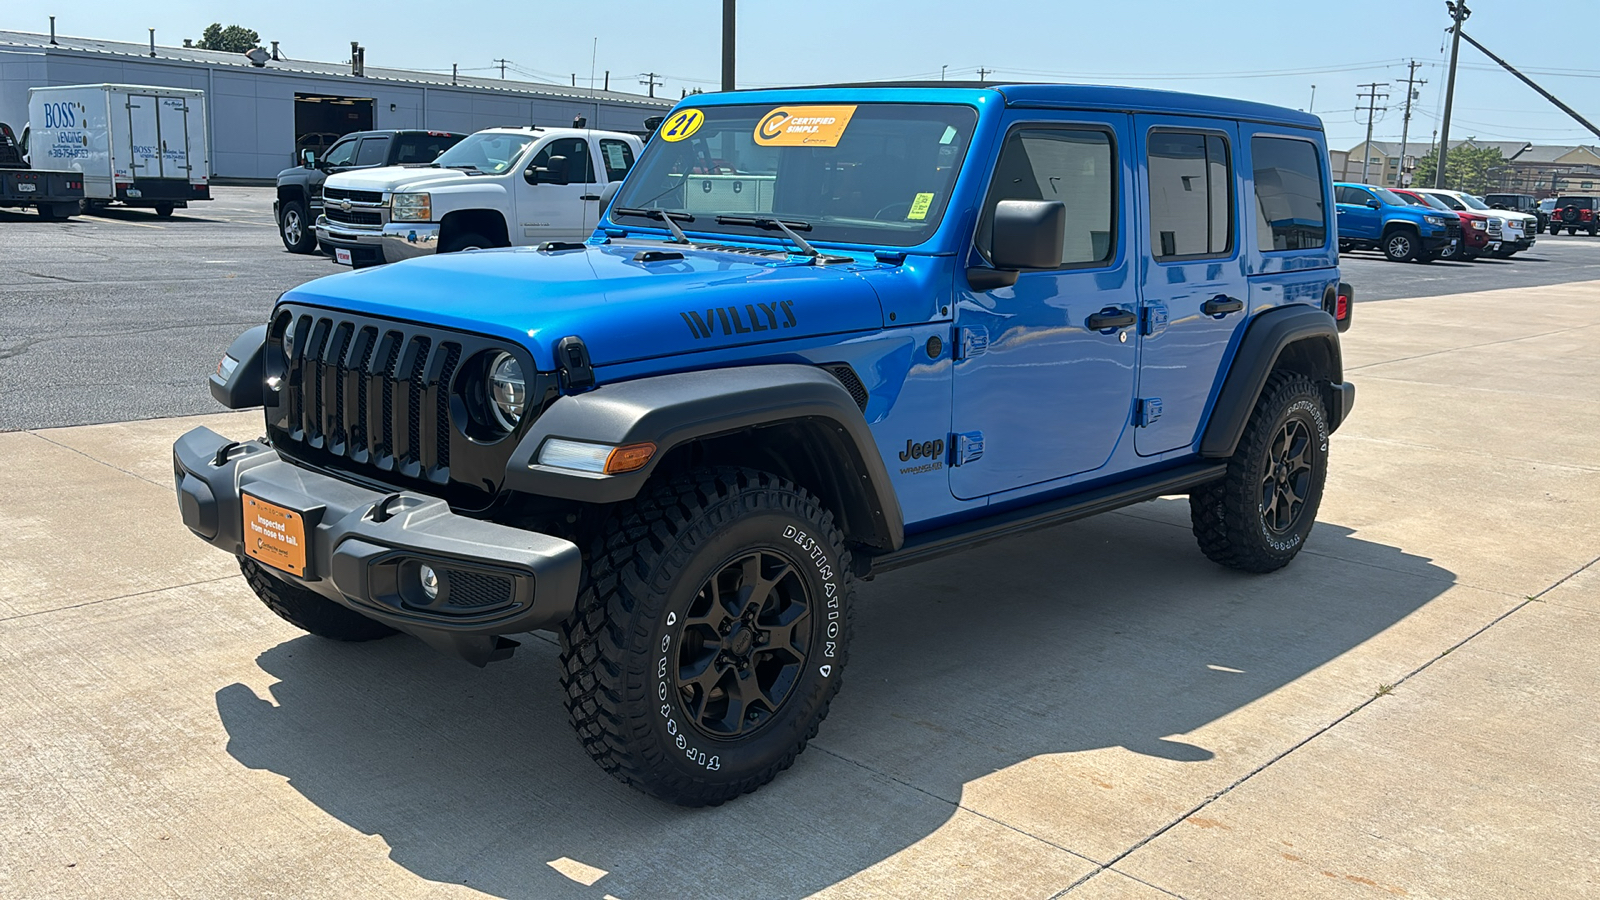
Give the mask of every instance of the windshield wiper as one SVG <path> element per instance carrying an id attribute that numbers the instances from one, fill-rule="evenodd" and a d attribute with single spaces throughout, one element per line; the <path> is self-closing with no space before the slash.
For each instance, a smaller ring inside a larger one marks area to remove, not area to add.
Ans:
<path id="1" fill-rule="evenodd" d="M 456 164 L 454 165 L 444 166 L 449 168 L 476 171 L 482 171 L 476 165 L 470 164 Z M 436 167 L 439 164 L 435 163 Z"/>
<path id="2" fill-rule="evenodd" d="M 744 226 L 781 231 L 808 256 L 816 258 L 823 255 L 799 235 L 795 229 L 811 230 L 811 224 L 800 220 L 785 221 L 773 218 L 718 215 L 715 220 L 718 224 Z"/>
<path id="3" fill-rule="evenodd" d="M 673 241 L 677 243 L 687 244 L 691 243 L 674 219 L 689 222 L 695 221 L 695 217 L 688 213 L 668 211 L 659 209 L 649 209 L 618 207 L 613 207 L 610 213 L 614 215 L 625 215 L 642 217 L 662 221 L 674 236 Z"/>

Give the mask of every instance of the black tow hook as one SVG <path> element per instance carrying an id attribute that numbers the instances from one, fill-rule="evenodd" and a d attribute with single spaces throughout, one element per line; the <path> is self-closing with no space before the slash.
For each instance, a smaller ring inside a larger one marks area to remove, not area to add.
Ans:
<path id="1" fill-rule="evenodd" d="M 384 497 L 374 504 L 370 513 L 371 520 L 376 523 L 382 523 L 392 518 L 394 514 L 389 509 L 390 505 L 401 497 L 401 493 L 393 493 Z"/>

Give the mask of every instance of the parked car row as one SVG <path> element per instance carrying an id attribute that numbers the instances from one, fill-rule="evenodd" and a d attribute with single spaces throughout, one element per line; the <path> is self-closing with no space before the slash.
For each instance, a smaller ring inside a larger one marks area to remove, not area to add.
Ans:
<path id="1" fill-rule="evenodd" d="M 1379 250 L 1391 261 L 1427 262 L 1436 259 L 1468 260 L 1483 257 L 1508 258 L 1534 245 L 1539 228 L 1537 215 L 1506 209 L 1493 209 L 1484 200 L 1464 192 L 1435 189 L 1388 189 L 1374 185 L 1335 183 L 1339 247 L 1342 253 L 1354 250 Z"/>
<path id="2" fill-rule="evenodd" d="M 570 128 L 508 127 L 486 129 L 469 136 L 442 132 L 363 132 L 343 137 L 320 159 L 308 150 L 301 165 L 279 174 L 275 216 L 284 246 L 294 253 L 324 252 L 340 264 L 363 267 L 439 252 L 583 241 L 600 219 L 602 193 L 621 183 L 643 146 L 635 135 L 584 128 L 581 122 Z M 741 185 L 723 185 L 737 192 Z"/>

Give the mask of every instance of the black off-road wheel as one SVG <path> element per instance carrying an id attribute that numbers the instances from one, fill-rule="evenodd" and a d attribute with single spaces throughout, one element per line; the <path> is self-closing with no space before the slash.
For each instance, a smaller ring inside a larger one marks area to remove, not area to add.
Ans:
<path id="1" fill-rule="evenodd" d="M 761 786 L 791 765 L 817 731 L 840 685 L 851 623 L 851 557 L 832 515 L 809 492 L 771 474 L 745 469 L 701 469 L 651 486 L 640 498 L 620 508 L 590 553 L 587 578 L 574 616 L 562 626 L 562 680 L 567 708 L 584 749 L 605 770 L 623 782 L 669 802 L 687 806 L 716 805 Z"/>
<path id="2" fill-rule="evenodd" d="M 279 223 L 280 237 L 288 252 L 299 254 L 309 254 L 315 250 L 317 242 L 316 233 L 310 221 L 304 204 L 296 199 L 283 203 L 279 213 Z"/>
<path id="3" fill-rule="evenodd" d="M 359 614 L 311 591 L 286 582 L 272 575 L 250 557 L 239 557 L 240 568 L 248 584 L 260 600 L 276 615 L 298 628 L 316 636 L 340 641 L 361 642 L 383 638 L 397 633 L 394 629 Z"/>
<path id="4" fill-rule="evenodd" d="M 1299 553 L 1314 523 L 1326 477 L 1329 441 L 1328 418 L 1321 390 L 1308 377 L 1279 370 L 1270 377 L 1223 478 L 1190 493 L 1191 526 L 1203 553 L 1216 563 L 1250 572 L 1267 573 L 1283 567 Z"/>

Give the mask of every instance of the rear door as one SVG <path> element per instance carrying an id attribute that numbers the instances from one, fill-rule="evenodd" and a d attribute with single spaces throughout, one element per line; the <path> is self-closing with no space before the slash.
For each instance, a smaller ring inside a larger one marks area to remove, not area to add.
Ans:
<path id="1" fill-rule="evenodd" d="M 392 138 L 387 135 L 367 136 L 361 140 L 355 156 L 353 168 L 364 168 L 379 167 L 385 165 L 388 158 Z"/>
<path id="2" fill-rule="evenodd" d="M 1141 274 L 1141 349 L 1134 443 L 1138 455 L 1148 456 L 1189 447 L 1197 439 L 1199 427 L 1218 386 L 1221 363 L 1248 319 L 1248 285 L 1239 214 L 1243 178 L 1240 173 L 1237 127 L 1229 121 L 1158 115 L 1135 115 L 1135 127 L 1140 138 L 1141 186 L 1138 199 L 1150 251 Z"/>
<path id="3" fill-rule="evenodd" d="M 187 99 L 183 97 L 160 97 L 158 101 L 158 111 L 157 122 L 160 147 L 161 175 L 166 178 L 189 178 L 192 166 L 188 138 L 187 118 L 189 111 Z"/>
<path id="4" fill-rule="evenodd" d="M 127 101 L 130 169 L 133 178 L 158 178 L 162 175 L 158 105 L 158 98 L 145 95 L 129 95 Z"/>

